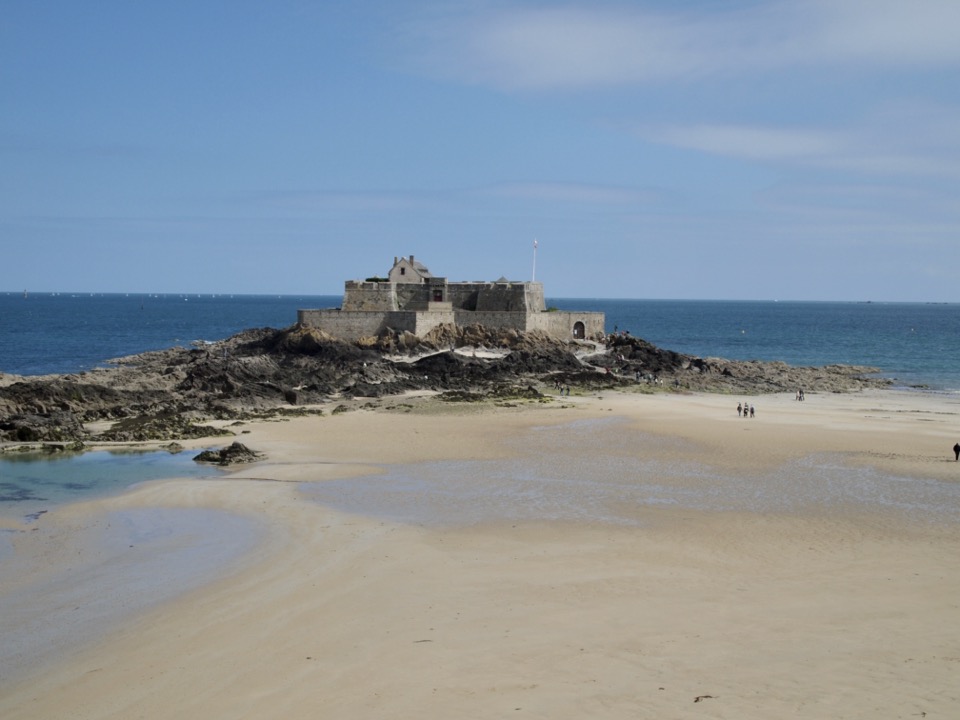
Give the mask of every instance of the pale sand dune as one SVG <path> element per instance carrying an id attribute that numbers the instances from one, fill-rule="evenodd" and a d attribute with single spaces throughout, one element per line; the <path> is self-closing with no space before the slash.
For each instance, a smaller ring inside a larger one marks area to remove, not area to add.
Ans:
<path id="1" fill-rule="evenodd" d="M 960 473 L 949 448 L 960 439 L 960 401 L 956 397 L 879 393 L 749 398 L 758 408 L 755 420 L 737 418 L 737 397 L 689 395 L 575 397 L 543 407 L 352 413 L 253 426 L 240 440 L 270 457 L 223 480 L 154 482 L 110 500 L 78 505 L 44 516 L 41 529 L 17 537 L 18 551 L 44 560 L 33 572 L 49 576 L 74 562 L 70 538 L 112 512 L 148 508 L 211 508 L 256 518 L 262 540 L 227 575 L 152 608 L 138 611 L 93 643 L 68 648 L 19 681 L 0 683 L 0 716 L 7 718 L 450 718 L 529 717 L 809 718 L 956 717 L 960 701 Z M 399 482 L 409 517 L 400 521 L 332 509 L 304 496 L 299 481 L 324 481 L 331 498 L 362 487 L 373 496 Z M 489 477 L 514 466 L 524 479 Z M 480 487 L 475 497 L 457 490 L 464 482 Z M 587 474 L 595 466 L 597 476 L 582 484 L 568 480 Z M 537 519 L 543 507 L 556 519 Z"/>

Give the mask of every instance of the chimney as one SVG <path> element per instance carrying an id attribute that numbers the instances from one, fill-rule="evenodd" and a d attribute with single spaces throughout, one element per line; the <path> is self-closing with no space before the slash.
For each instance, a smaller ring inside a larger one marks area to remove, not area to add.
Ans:
<path id="1" fill-rule="evenodd" d="M 414 255 L 411 254 L 409 257 L 409 261 L 412 267 L 414 264 Z"/>
<path id="2" fill-rule="evenodd" d="M 394 260 L 393 262 L 394 266 L 396 265 L 398 261 L 398 257 L 396 256 L 394 256 Z"/>

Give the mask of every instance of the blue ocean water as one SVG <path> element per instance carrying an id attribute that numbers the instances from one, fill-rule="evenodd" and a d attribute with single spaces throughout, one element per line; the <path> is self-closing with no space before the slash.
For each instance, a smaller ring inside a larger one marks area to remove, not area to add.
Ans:
<path id="1" fill-rule="evenodd" d="M 795 365 L 859 364 L 873 366 L 902 386 L 922 386 L 930 390 L 960 392 L 960 304 L 590 299 L 548 298 L 548 307 L 605 311 L 607 332 L 626 330 L 661 347 L 699 356 L 749 360 L 779 360 Z M 257 327 L 285 328 L 295 323 L 298 309 L 339 307 L 341 296 L 185 295 L 30 293 L 0 293 L 0 372 L 28 375 L 78 372 L 104 364 L 110 358 L 189 344 L 198 340 L 219 340 L 245 329 Z"/>
<path id="2" fill-rule="evenodd" d="M 108 359 L 149 351 L 189 345 L 196 340 L 220 340 L 246 329 L 262 327 L 282 328 L 296 323 L 298 309 L 306 307 L 336 307 L 341 297 L 326 296 L 127 294 L 30 293 L 25 297 L 22 293 L 0 293 L 0 372 L 27 375 L 79 372 L 103 365 Z"/>
<path id="3" fill-rule="evenodd" d="M 605 311 L 607 332 L 626 330 L 660 347 L 703 357 L 720 357 L 739 360 L 782 361 L 794 366 L 821 366 L 833 364 L 869 365 L 878 368 L 881 376 L 894 379 L 897 386 L 960 393 L 960 304 L 748 301 L 559 299 L 547 303 L 558 308 Z"/>

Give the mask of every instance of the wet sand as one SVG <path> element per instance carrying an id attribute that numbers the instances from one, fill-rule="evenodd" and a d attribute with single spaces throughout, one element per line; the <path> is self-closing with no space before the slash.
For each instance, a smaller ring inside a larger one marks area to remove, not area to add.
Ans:
<path id="1" fill-rule="evenodd" d="M 255 547 L 259 535 L 258 521 L 211 508 L 131 507 L 113 510 L 99 509 L 75 515 L 76 521 L 67 520 L 73 509 L 55 513 L 58 517 L 42 528 L 32 526 L 16 531 L 17 535 L 29 533 L 35 537 L 20 538 L 8 531 L 12 548 L 0 562 L 2 614 L 0 621 L 0 678 L 4 685 L 43 668 L 53 658 L 69 654 L 148 609 L 239 568 L 239 561 Z"/>
<path id="2" fill-rule="evenodd" d="M 856 395 L 750 397 L 758 417 L 738 419 L 735 396 L 689 395 L 574 397 L 542 406 L 491 408 L 432 406 L 256 424 L 240 440 L 270 457 L 223 479 L 150 482 L 118 497 L 59 509 L 12 537 L 13 551 L 0 560 L 0 602 L 34 591 L 63 600 L 56 631 L 31 648 L 30 666 L 0 680 L 0 714 L 6 718 L 250 717 L 265 718 L 452 716 L 625 717 L 953 717 L 960 693 L 960 467 L 949 448 L 960 438 L 960 397 L 873 391 Z M 169 592 L 148 602 L 122 588 L 149 589 L 151 580 Z M 108 542 L 98 532 L 121 519 L 122 533 Z M 98 588 L 107 611 L 94 614 L 90 588 Z M 150 568 L 151 547 L 171 560 Z M 134 526 L 135 543 L 126 561 L 121 551 Z"/>

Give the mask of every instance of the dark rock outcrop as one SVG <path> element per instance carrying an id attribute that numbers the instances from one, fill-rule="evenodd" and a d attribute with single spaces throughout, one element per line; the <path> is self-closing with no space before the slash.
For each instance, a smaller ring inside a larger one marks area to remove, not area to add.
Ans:
<path id="1" fill-rule="evenodd" d="M 607 345 L 559 340 L 543 334 L 491 330 L 481 326 L 436 328 L 423 338 L 392 330 L 356 343 L 344 342 L 312 328 L 297 325 L 281 330 L 262 328 L 249 330 L 208 346 L 149 352 L 112 361 L 115 367 L 71 375 L 37 377 L 0 376 L 0 441 L 41 442 L 170 440 L 231 434 L 210 425 L 210 420 L 236 420 L 322 404 L 337 398 L 397 396 L 410 391 L 434 391 L 462 397 L 527 397 L 558 384 L 585 391 L 630 387 L 645 390 L 690 390 L 714 392 L 849 391 L 888 383 L 868 376 L 872 369 L 844 366 L 797 368 L 780 363 L 743 362 L 689 356 L 656 347 L 640 338 L 621 336 L 609 337 Z"/>
<path id="2" fill-rule="evenodd" d="M 254 462 L 262 457 L 260 453 L 255 452 L 239 442 L 233 442 L 232 444 L 219 450 L 207 450 L 200 453 L 192 459 L 197 462 L 201 462 L 214 463 L 221 466 L 226 466 L 238 464 L 242 464 Z"/>

